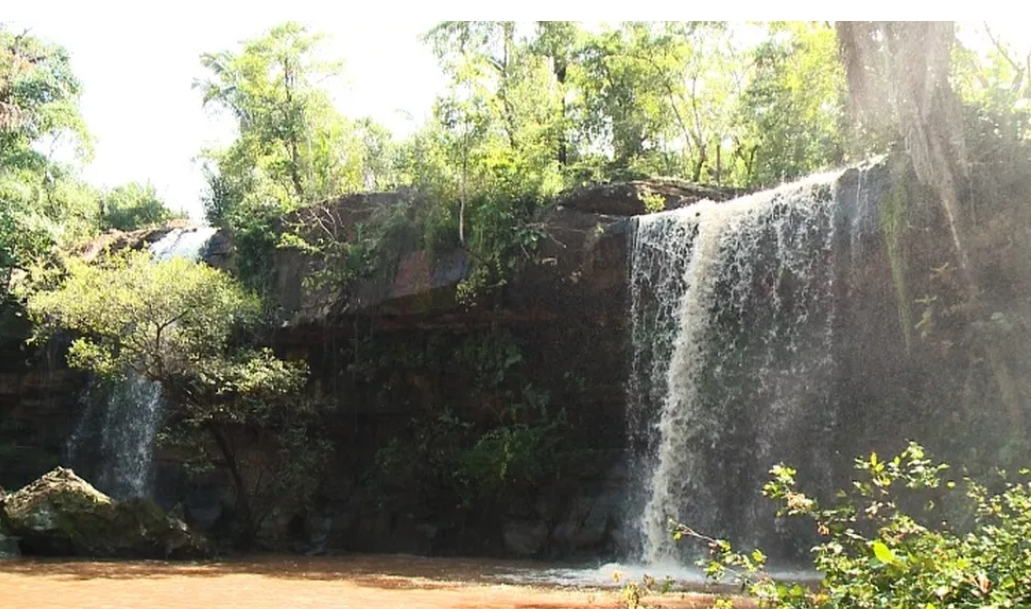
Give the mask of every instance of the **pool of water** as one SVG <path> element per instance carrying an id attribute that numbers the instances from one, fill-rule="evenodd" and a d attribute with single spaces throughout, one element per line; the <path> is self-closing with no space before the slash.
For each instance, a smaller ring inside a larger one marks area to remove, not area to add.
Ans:
<path id="1" fill-rule="evenodd" d="M 700 588 L 708 583 L 702 569 L 675 564 L 643 565 L 636 564 L 609 563 L 594 567 L 544 566 L 500 568 L 493 576 L 497 579 L 506 582 L 565 587 L 620 588 L 628 581 L 641 581 L 648 576 L 660 582 L 670 578 L 675 584 L 692 588 Z M 794 570 L 781 570 L 771 570 L 771 576 L 781 580 L 803 582 L 815 582 L 819 580 L 819 574 L 814 571 Z"/>
<path id="2" fill-rule="evenodd" d="M 615 574 L 620 573 L 623 580 L 646 574 L 661 577 L 661 573 L 617 565 L 577 568 L 517 561 L 389 556 L 356 555 L 335 557 L 263 556 L 211 562 L 175 563 L 156 561 L 83 561 L 16 559 L 0 561 L 0 608 L 105 609 L 138 607 L 150 609 L 219 609 L 225 607 L 248 609 L 318 609 L 342 607 L 424 609 L 462 608 L 505 609 L 608 607 L 625 606 Z M 648 605 L 654 607 L 697 609 L 711 606 L 712 597 L 700 590 L 649 597 Z"/>

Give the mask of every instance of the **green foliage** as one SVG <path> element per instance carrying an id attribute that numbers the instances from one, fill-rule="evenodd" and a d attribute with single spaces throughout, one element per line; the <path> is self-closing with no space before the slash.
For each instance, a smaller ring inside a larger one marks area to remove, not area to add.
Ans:
<path id="1" fill-rule="evenodd" d="M 844 158 L 845 110 L 845 77 L 838 55 L 836 34 L 831 26 L 815 23 L 789 22 L 769 24 L 767 39 L 754 50 L 754 71 L 739 105 L 739 121 L 746 127 L 735 154 L 744 165 L 744 184 L 767 186 L 800 178 L 814 171 L 841 163 Z"/>
<path id="2" fill-rule="evenodd" d="M 91 151 L 90 140 L 77 106 L 81 86 L 71 70 L 68 53 L 64 49 L 26 33 L 16 34 L 0 24 L 0 152 L 3 166 L 43 166 L 48 162 L 44 155 L 30 148 L 30 144 L 43 138 L 64 135 L 71 137 L 81 153 L 87 156 Z"/>
<path id="3" fill-rule="evenodd" d="M 80 84 L 71 71 L 69 56 L 64 49 L 26 33 L 15 34 L 0 23 L 0 307 L 5 306 L 14 272 L 28 267 L 59 243 L 95 230 L 95 195 L 77 181 L 69 168 L 51 160 L 42 150 L 59 140 L 69 143 L 82 159 L 91 153 L 91 141 L 78 110 Z"/>
<path id="4" fill-rule="evenodd" d="M 913 442 L 897 456 L 882 460 L 875 454 L 855 462 L 859 475 L 848 491 L 841 491 L 835 504 L 828 507 L 798 490 L 795 470 L 782 464 L 771 469 L 772 478 L 763 493 L 781 503 L 781 515 L 810 518 L 823 540 L 813 549 L 813 565 L 824 577 L 816 589 L 775 581 L 765 570 L 766 557 L 758 550 L 749 555 L 736 553 L 726 541 L 709 538 L 680 524 L 675 530 L 676 539 L 687 537 L 706 542 L 712 555 L 706 566 L 708 575 L 718 581 L 732 574 L 763 607 L 855 607 L 930 608 L 1019 607 L 1031 602 L 1031 489 L 1027 482 L 1006 483 L 999 492 L 991 492 L 983 485 L 966 478 L 966 501 L 960 505 L 957 485 L 942 478 L 949 466 L 930 461 L 921 447 Z"/>
<path id="5" fill-rule="evenodd" d="M 722 158 L 722 148 L 735 132 L 733 109 L 745 71 L 744 55 L 726 24 L 657 22 L 630 22 L 594 36 L 582 49 L 582 71 L 576 72 L 581 96 L 580 106 L 585 119 L 583 133 L 590 150 L 611 145 L 613 168 L 686 178 L 695 181 L 729 181 L 730 158 Z"/>
<path id="6" fill-rule="evenodd" d="M 231 114 L 237 120 L 239 137 L 226 151 L 208 153 L 217 163 L 222 175 L 246 195 L 257 199 L 268 198 L 287 204 L 309 203 L 355 189 L 363 184 L 363 159 L 352 124 L 335 111 L 327 95 L 316 83 L 339 74 L 341 65 L 320 60 L 317 53 L 320 36 L 309 34 L 303 26 L 291 22 L 274 27 L 261 36 L 244 42 L 241 52 L 224 51 L 202 55 L 201 62 L 212 76 L 196 84 L 203 94 L 203 101 Z"/>
<path id="7" fill-rule="evenodd" d="M 459 476 L 468 480 L 473 487 L 471 501 L 482 501 L 487 498 L 509 495 L 518 495 L 531 490 L 540 482 L 547 479 L 554 467 L 558 425 L 554 423 L 533 425 L 519 424 L 504 426 L 489 430 L 479 437 L 474 445 L 458 454 Z"/>
<path id="8" fill-rule="evenodd" d="M 200 60 L 211 76 L 195 85 L 202 92 L 204 104 L 229 113 L 237 122 L 238 139 L 226 149 L 204 151 L 209 189 L 204 205 L 210 223 L 228 228 L 233 235 L 240 265 L 237 272 L 250 288 L 262 290 L 268 286 L 271 259 L 282 234 L 284 216 L 302 207 L 351 192 L 388 183 L 388 166 L 384 159 L 390 149 L 387 132 L 367 119 L 356 123 L 341 115 L 333 106 L 327 93 L 318 85 L 340 74 L 342 65 L 319 59 L 319 46 L 322 36 L 309 34 L 303 26 L 287 22 L 243 43 L 241 50 L 206 54 Z"/>
<path id="9" fill-rule="evenodd" d="M 406 343 L 398 352 L 384 353 L 380 363 L 363 358 L 361 371 L 383 391 L 377 402 L 393 403 L 406 388 L 381 384 L 379 378 L 438 375 L 448 379 L 448 385 L 425 406 L 424 414 L 416 418 L 404 438 L 395 438 L 377 451 L 375 476 L 371 482 L 384 504 L 417 505 L 429 510 L 491 511 L 499 505 L 524 503 L 535 490 L 560 476 L 567 468 L 570 447 L 559 448 L 566 426 L 563 413 L 550 410 L 551 397 L 534 386 L 517 342 L 507 332 L 497 329 L 474 333 L 456 342 L 439 335 L 420 348 Z"/>
<path id="10" fill-rule="evenodd" d="M 154 263 L 147 252 L 127 252 L 113 255 L 93 266 L 74 258 L 68 261 L 68 277 L 59 290 L 34 295 L 29 304 L 29 310 L 43 322 L 50 318 L 64 327 L 85 334 L 74 342 L 71 355 L 76 364 L 107 374 L 115 374 L 132 367 L 144 375 L 158 378 L 185 373 L 202 360 L 208 360 L 221 352 L 235 324 L 253 317 L 257 308 L 257 301 L 240 290 L 228 275 L 206 266 L 180 258 Z"/>
<path id="11" fill-rule="evenodd" d="M 246 542 L 254 536 L 264 514 L 254 502 L 274 481 L 301 483 L 289 474 L 293 458 L 318 458 L 317 444 L 295 441 L 313 415 L 311 404 L 297 404 L 291 396 L 302 388 L 308 370 L 303 363 L 281 360 L 268 349 L 248 346 L 237 337 L 238 330 L 254 321 L 259 312 L 259 302 L 228 275 L 203 264 L 179 258 L 153 262 L 147 252 L 128 251 L 109 255 L 92 266 L 76 258 L 68 261 L 66 278 L 55 290 L 35 292 L 28 301 L 29 310 L 45 329 L 59 326 L 78 334 L 69 351 L 69 363 L 115 379 L 131 371 L 161 383 L 166 396 L 178 407 L 164 436 L 170 443 L 202 450 L 214 445 L 218 456 L 207 459 L 223 462 L 234 480 L 241 539 Z M 265 477 L 264 486 L 244 480 L 244 459 L 230 438 L 241 427 L 262 430 L 273 435 L 292 458 L 278 461 L 282 476 Z"/>
<path id="12" fill-rule="evenodd" d="M 1028 142 L 1031 137 L 1031 77 L 1027 55 L 1021 56 L 1013 46 L 995 36 L 986 26 L 979 39 L 989 51 L 980 53 L 958 44 L 952 52 L 953 83 L 964 107 L 964 121 L 968 137 L 967 152 L 973 177 L 981 185 L 990 185 L 1014 174 L 1019 175 L 1028 162 L 1029 154 Z"/>
<path id="13" fill-rule="evenodd" d="M 105 230 L 113 229 L 127 231 L 162 223 L 173 218 L 173 214 L 158 197 L 153 186 L 132 182 L 115 188 L 101 196 L 100 204 L 100 229 Z"/>
<path id="14" fill-rule="evenodd" d="M 658 194 L 654 193 L 643 193 L 641 196 L 646 213 L 654 213 L 662 211 L 665 207 L 665 198 Z"/>

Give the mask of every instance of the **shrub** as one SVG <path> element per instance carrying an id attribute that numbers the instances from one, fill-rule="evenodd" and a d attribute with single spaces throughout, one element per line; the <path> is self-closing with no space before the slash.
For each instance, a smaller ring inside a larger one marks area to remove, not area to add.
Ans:
<path id="1" fill-rule="evenodd" d="M 1003 482 L 1000 492 L 990 492 L 987 487 L 966 477 L 964 499 L 954 482 L 942 480 L 949 466 L 931 462 L 920 445 L 913 443 L 892 459 L 882 460 L 875 454 L 855 462 L 859 474 L 849 490 L 839 492 L 834 506 L 826 507 L 797 489 L 794 469 L 780 464 L 771 469 L 772 479 L 764 488 L 764 495 L 781 502 L 780 514 L 810 518 L 822 540 L 813 549 L 813 565 L 824 577 L 813 590 L 774 580 L 766 570 L 764 554 L 757 550 L 748 556 L 733 550 L 727 541 L 709 538 L 683 525 L 676 525 L 675 538 L 689 537 L 707 543 L 711 553 L 705 564 L 707 573 L 716 582 L 732 575 L 762 607 L 825 608 L 961 609 L 979 607 L 1026 607 L 1031 605 L 1031 490 L 1027 482 Z M 720 606 L 732 606 L 731 599 L 720 599 Z"/>

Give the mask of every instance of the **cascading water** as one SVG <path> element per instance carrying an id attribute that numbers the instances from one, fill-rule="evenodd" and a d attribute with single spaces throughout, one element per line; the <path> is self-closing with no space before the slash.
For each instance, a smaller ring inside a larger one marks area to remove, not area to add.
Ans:
<path id="1" fill-rule="evenodd" d="M 152 444 L 161 423 L 162 393 L 160 384 L 142 377 L 131 370 L 125 380 L 110 387 L 106 393 L 95 386 L 83 397 L 88 406 L 68 444 L 69 460 L 74 463 L 87 460 L 95 462 L 93 477 L 98 488 L 116 498 L 143 497 L 149 496 L 152 473 Z M 213 227 L 174 229 L 150 246 L 150 252 L 157 261 L 180 257 L 198 260 L 215 231 Z M 100 393 L 105 399 L 96 399 Z"/>
<path id="2" fill-rule="evenodd" d="M 836 278 L 847 244 L 840 248 L 838 236 L 861 224 L 837 203 L 838 172 L 723 203 L 705 201 L 677 210 L 635 218 L 630 270 L 633 359 L 628 392 L 631 445 L 642 480 L 637 523 L 641 558 L 650 564 L 674 562 L 680 556 L 670 533 L 670 519 L 704 532 L 767 548 L 777 545 L 772 505 L 759 494 L 770 466 L 781 460 L 806 467 L 809 483 L 823 489 L 831 485 L 832 432 L 834 425 Z"/>

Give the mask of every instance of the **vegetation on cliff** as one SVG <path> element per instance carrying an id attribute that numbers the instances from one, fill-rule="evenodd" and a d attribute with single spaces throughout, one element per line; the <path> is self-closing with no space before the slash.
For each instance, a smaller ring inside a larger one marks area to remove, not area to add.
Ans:
<path id="1" fill-rule="evenodd" d="M 151 187 L 132 183 L 107 191 L 95 188 L 81 179 L 79 169 L 92 153 L 92 139 L 79 112 L 81 84 L 74 74 L 71 59 L 63 48 L 26 32 L 18 33 L 0 24 L 0 341 L 5 337 L 5 316 L 12 314 L 15 299 L 11 294 L 13 278 L 49 256 L 55 246 L 66 246 L 110 228 L 126 230 L 168 219 L 173 214 L 163 206 Z M 71 160 L 64 160 L 58 149 L 71 153 Z"/>
<path id="2" fill-rule="evenodd" d="M 379 188 L 411 188 L 420 194 L 420 205 L 408 217 L 422 246 L 432 250 L 466 249 L 474 263 L 468 292 L 502 285 L 543 236 L 537 227 L 538 213 L 559 191 L 588 182 L 658 175 L 746 188 L 762 187 L 867 154 L 868 148 L 845 154 L 844 73 L 837 56 L 833 28 L 813 23 L 756 25 L 762 44 L 743 44 L 741 31 L 721 23 L 627 23 L 593 32 L 574 22 L 443 22 L 425 35 L 449 80 L 448 91 L 435 103 L 431 120 L 407 140 L 396 141 L 369 120 L 343 118 L 329 103 L 319 83 L 338 74 L 338 65 L 319 60 L 317 37 L 296 24 L 282 25 L 242 44 L 240 49 L 205 55 L 202 61 L 211 76 L 198 84 L 206 103 L 228 111 L 237 121 L 238 139 L 226 149 L 207 151 L 209 190 L 206 206 L 209 220 L 232 231 L 237 243 L 241 277 L 255 288 L 267 284 L 269 268 L 251 268 L 298 227 L 286 225 L 286 213 L 355 191 Z M 336 243 L 308 239 L 309 245 L 332 258 Z M 374 227 L 362 234 L 374 243 L 381 236 Z"/>
<path id="3" fill-rule="evenodd" d="M 969 370 L 964 394 L 989 395 L 1011 405 L 1011 427 L 1022 429 L 1027 388 L 1013 370 L 1023 351 L 1004 352 L 968 338 L 978 322 L 1000 327 L 984 289 L 986 268 L 1006 276 L 1011 267 L 994 259 L 990 244 L 1023 239 L 1017 221 L 1006 226 L 982 218 L 1021 213 L 1002 193 L 1027 175 L 1030 74 L 1001 42 L 983 56 L 957 44 L 953 25 L 784 23 L 751 24 L 640 22 L 594 27 L 572 22 L 442 22 L 425 35 L 449 81 L 425 125 L 400 142 L 369 119 L 345 116 L 335 108 L 323 84 L 342 70 L 320 54 L 320 36 L 293 22 L 277 26 L 234 48 L 202 55 L 207 77 L 195 83 L 202 103 L 234 118 L 237 136 L 227 147 L 202 151 L 209 191 L 204 202 L 208 221 L 230 233 L 234 249 L 232 275 L 182 260 L 152 264 L 143 253 L 109 256 L 93 266 L 66 260 L 50 289 L 29 296 L 36 319 L 79 333 L 70 353 L 72 363 L 115 378 L 130 369 L 161 382 L 176 406 L 165 437 L 206 466 L 225 465 L 233 478 L 242 538 L 252 538 L 277 501 L 304 503 L 317 492 L 313 472 L 329 451 L 318 432 L 333 404 L 360 399 L 385 410 L 407 380 L 453 373 L 457 388 L 418 386 L 428 405 L 393 438 L 379 444 L 368 484 L 383 502 L 486 513 L 582 467 L 577 444 L 558 450 L 571 433 L 557 404 L 579 400 L 574 377 L 564 395 L 539 386 L 524 364 L 518 342 L 499 327 L 404 344 L 358 335 L 345 347 L 323 338 L 329 377 L 350 375 L 382 390 L 373 396 L 310 395 L 304 369 L 270 352 L 268 329 L 280 324 L 272 298 L 273 258 L 276 248 L 295 248 L 321 263 L 308 288 L 329 290 L 333 323 L 349 312 L 359 280 L 394 264 L 401 246 L 439 254 L 461 249 L 472 267 L 458 293 L 466 305 L 487 305 L 484 295 L 501 292 L 546 237 L 541 216 L 559 192 L 595 182 L 662 176 L 743 189 L 761 188 L 882 152 L 909 152 L 899 185 L 881 205 L 881 220 L 906 345 L 924 344 L 919 357 Z M 11 302 L 12 278 L 49 259 L 55 248 L 106 229 L 126 230 L 169 218 L 152 188 L 135 183 L 101 193 L 79 179 L 76 164 L 88 158 L 90 138 L 77 109 L 80 88 L 64 50 L 35 38 L 0 29 L 0 308 Z M 361 222 L 341 228 L 328 202 L 346 194 L 386 189 L 405 191 L 404 205 L 372 210 Z M 66 164 L 40 151 L 58 138 L 73 142 L 77 163 Z M 949 239 L 914 254 L 911 236 L 944 226 Z M 245 433 L 258 437 L 267 454 L 242 456 L 235 438 Z M 917 400 L 895 408 L 922 412 L 938 405 Z M 997 194 L 983 202 L 964 199 L 976 187 Z M 649 200 L 649 212 L 663 208 L 663 199 Z M 1029 454 L 1017 446 L 1010 458 Z"/>
<path id="4" fill-rule="evenodd" d="M 308 371 L 304 363 L 279 359 L 269 349 L 252 345 L 240 337 L 259 312 L 259 302 L 226 273 L 180 257 L 153 263 L 148 252 L 127 251 L 90 264 L 73 259 L 68 262 L 67 276 L 56 290 L 38 292 L 29 299 L 29 310 L 45 329 L 63 328 L 78 334 L 68 353 L 69 363 L 107 377 L 119 377 L 130 371 L 161 383 L 165 395 L 179 406 L 166 424 L 168 442 L 189 450 L 186 458 L 205 464 L 221 463 L 228 471 L 234 487 L 241 539 L 248 542 L 276 502 L 305 500 L 305 492 L 297 477 L 285 478 L 275 469 L 286 467 L 283 461 L 312 464 L 318 446 L 302 436 L 308 405 L 298 396 Z M 248 480 L 233 434 L 250 427 L 272 431 L 287 439 L 303 430 L 293 443 L 284 442 L 279 453 L 266 459 L 267 482 Z M 274 497 L 263 497 L 275 483 Z"/>

